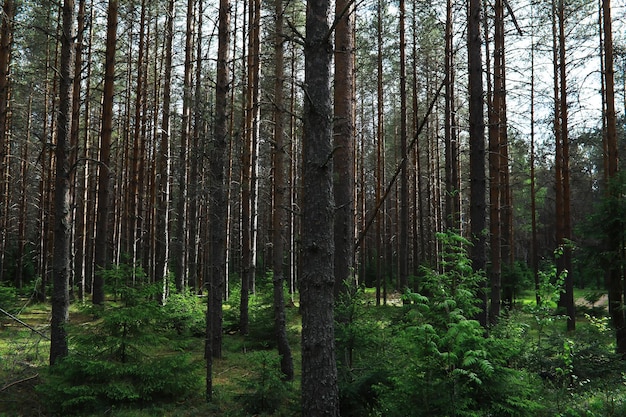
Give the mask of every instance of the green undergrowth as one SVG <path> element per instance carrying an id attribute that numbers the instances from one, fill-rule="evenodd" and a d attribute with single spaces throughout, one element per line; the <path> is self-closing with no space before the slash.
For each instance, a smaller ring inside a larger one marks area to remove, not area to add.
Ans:
<path id="1" fill-rule="evenodd" d="M 223 358 L 214 360 L 214 401 L 210 405 L 205 402 L 205 384 L 204 335 L 206 299 L 190 294 L 170 294 L 164 306 L 160 301 L 160 288 L 148 285 L 118 286 L 103 308 L 73 303 L 68 327 L 70 355 L 54 367 L 48 367 L 49 340 L 6 317 L 0 318 L 0 416 L 102 416 L 179 416 L 214 415 L 238 417 L 252 415 L 293 416 L 298 406 L 298 382 L 289 383 L 282 381 L 277 366 L 278 356 L 271 347 L 272 342 L 259 340 L 233 332 L 224 334 Z M 50 308 L 44 304 L 31 305 L 22 308 L 19 317 L 45 335 L 49 333 Z M 292 333 L 300 327 L 295 311 L 289 315 L 295 322 L 289 326 Z M 291 334 L 290 338 L 297 347 L 298 334 Z M 299 366 L 299 351 L 294 355 Z"/>
<path id="2" fill-rule="evenodd" d="M 497 324 L 485 331 L 475 320 L 477 286 L 483 277 L 473 271 L 466 255 L 466 241 L 453 235 L 441 235 L 443 251 L 440 270 L 422 269 L 418 288 L 385 305 L 376 307 L 375 292 L 364 288 L 347 291 L 337 304 L 335 330 L 342 417 L 395 416 L 603 417 L 626 415 L 626 380 L 623 364 L 614 354 L 614 336 L 605 312 L 599 308 L 580 311 L 576 333 L 566 333 L 565 320 L 554 307 L 561 287 L 549 270 L 543 275 L 542 304 L 537 307 L 533 291 L 525 293 L 512 311 L 505 311 Z M 236 286 L 224 306 L 223 358 L 214 360 L 214 388 L 212 404 L 205 403 L 204 333 L 206 298 L 190 294 L 170 294 L 165 304 L 161 304 L 161 288 L 148 285 L 125 286 L 117 282 L 104 307 L 72 303 L 69 328 L 70 357 L 51 369 L 47 367 L 49 343 L 41 334 L 49 334 L 50 307 L 9 293 L 11 311 L 35 329 L 29 329 L 4 316 L 0 320 L 0 416 L 116 416 L 120 417 L 171 416 L 300 416 L 300 319 L 296 305 L 287 305 L 288 330 L 296 369 L 295 382 L 284 382 L 279 371 L 272 324 L 271 276 L 257 281 L 257 293 L 250 297 L 250 335 L 241 335 L 238 328 L 239 300 Z M 597 295 L 579 289 L 578 296 L 593 301 Z"/>

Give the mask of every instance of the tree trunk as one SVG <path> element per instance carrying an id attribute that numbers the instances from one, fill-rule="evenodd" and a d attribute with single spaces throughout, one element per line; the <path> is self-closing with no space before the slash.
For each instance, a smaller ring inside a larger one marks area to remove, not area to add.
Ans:
<path id="1" fill-rule="evenodd" d="M 84 158 L 85 149 L 81 149 L 80 140 L 81 82 L 75 82 L 73 88 L 73 109 L 71 131 L 71 165 L 75 166 L 71 182 L 72 191 L 71 193 L 74 204 L 73 225 L 73 251 L 75 255 L 73 262 L 73 273 L 74 277 L 73 282 L 79 286 L 79 297 L 83 302 L 85 297 L 84 284 L 84 254 L 86 249 L 85 244 L 85 221 L 84 180 L 82 176 L 84 170 L 78 171 L 78 165 L 79 155 Z M 79 5 L 77 19 L 78 21 L 74 70 L 74 74 L 80 74 L 82 71 L 83 60 L 82 59 L 85 28 L 86 12 L 86 0 L 79 0 Z M 86 160 L 83 164 L 87 164 Z"/>
<path id="2" fill-rule="evenodd" d="M 558 35 L 555 29 L 555 34 L 558 40 L 558 47 L 554 47 L 558 52 L 558 56 L 555 60 L 555 75 L 558 68 L 558 76 L 555 82 L 555 91 L 559 93 L 554 97 L 558 103 L 559 113 L 555 112 L 555 117 L 559 119 L 557 124 L 555 119 L 557 142 L 557 161 L 556 165 L 557 175 L 557 243 L 562 251 L 561 259 L 557 260 L 557 276 L 564 274 L 565 291 L 561 293 L 561 297 L 559 301 L 559 306 L 564 307 L 567 313 L 567 330 L 572 331 L 576 329 L 576 314 L 574 302 L 574 278 L 572 274 L 572 252 L 570 242 L 572 235 L 570 199 L 570 181 L 568 124 L 567 101 L 567 88 L 565 52 L 565 0 L 559 0 L 556 12 L 558 23 Z"/>
<path id="3" fill-rule="evenodd" d="M 102 122 L 100 142 L 100 150 L 98 186 L 98 202 L 96 226 L 95 259 L 96 272 L 94 277 L 92 303 L 97 304 L 103 304 L 105 298 L 103 270 L 108 267 L 109 257 L 108 241 L 109 237 L 109 221 L 110 203 L 109 199 L 110 187 L 110 167 L 111 161 L 110 157 L 112 133 L 114 89 L 115 77 L 116 34 L 118 15 L 118 0 L 110 0 L 108 9 L 106 56 L 104 90 L 102 113 Z"/>
<path id="4" fill-rule="evenodd" d="M 202 35 L 203 19 L 203 0 L 198 0 L 198 7 L 197 35 L 196 44 L 196 55 L 198 62 L 195 69 L 196 83 L 194 94 L 194 108 L 193 139 L 191 147 L 192 151 L 190 155 L 189 198 L 189 244 L 188 255 L 189 259 L 188 278 L 188 285 L 196 294 L 199 290 L 198 279 L 198 213 L 199 207 L 198 203 L 199 179 L 199 169 L 200 137 L 203 133 L 205 128 L 204 115 L 202 108 L 203 99 L 202 92 L 202 66 L 199 61 L 202 51 L 202 42 L 204 38 Z"/>
<path id="5" fill-rule="evenodd" d="M 54 198 L 55 202 L 55 222 L 52 307 L 50 356 L 50 365 L 54 365 L 62 358 L 68 355 L 67 332 L 65 326 L 69 318 L 70 239 L 71 227 L 70 220 L 70 144 L 72 109 L 72 87 L 74 80 L 73 66 L 74 52 L 74 2 L 70 0 L 64 0 L 62 8 L 63 21 L 61 43 L 61 53 L 59 103 L 59 110 L 57 114 L 57 141 L 55 149 L 56 167 Z"/>
<path id="6" fill-rule="evenodd" d="M 129 229 L 131 244 L 130 252 L 134 279 L 136 270 L 141 264 L 141 252 L 143 238 L 142 229 L 142 209 L 145 157 L 145 136 L 146 114 L 143 110 L 146 102 L 146 81 L 147 71 L 145 63 L 146 35 L 146 0 L 142 0 L 140 7 L 139 38 L 137 50 L 137 73 L 136 84 L 132 148 L 131 177 L 129 187 L 131 201 L 129 203 L 131 208 L 130 213 Z"/>
<path id="7" fill-rule="evenodd" d="M 617 129 L 615 105 L 612 27 L 610 0 L 602 0 L 604 39 L 604 73 L 605 89 L 606 121 L 607 164 L 609 181 L 615 181 L 618 174 L 618 154 Z M 626 319 L 623 298 L 623 274 L 620 266 L 623 255 L 621 237 L 623 230 L 623 222 L 618 222 L 619 227 L 610 227 L 607 239 L 607 245 L 609 250 L 618 255 L 608 267 L 609 310 L 616 333 L 616 351 L 622 358 L 626 358 Z M 609 197 L 617 201 L 619 188 L 614 184 L 609 184 Z M 618 213 L 610 213 L 610 219 L 618 218 Z"/>
<path id="8" fill-rule="evenodd" d="M 383 184 L 385 183 L 384 160 L 385 153 L 384 138 L 384 104 L 383 81 L 383 58 L 382 54 L 383 34 L 382 22 L 383 14 L 383 5 L 382 0 L 378 0 L 377 5 L 377 112 L 376 134 L 377 152 L 376 181 L 376 207 L 382 208 L 376 212 L 376 249 L 377 255 L 376 278 L 376 305 L 381 305 L 381 289 L 383 285 L 384 277 L 384 262 L 385 258 L 384 253 L 383 235 L 385 228 L 385 206 L 382 200 Z"/>
<path id="9" fill-rule="evenodd" d="M 177 209 L 176 236 L 173 249 L 174 255 L 174 276 L 176 288 L 180 293 L 185 290 L 186 262 L 188 254 L 187 247 L 187 196 L 188 148 L 191 132 L 192 81 L 193 37 L 194 7 L 194 0 L 187 0 L 187 7 L 185 42 L 185 53 L 183 87 L 183 98 L 182 121 L 179 155 Z"/>
<path id="10" fill-rule="evenodd" d="M 334 256 L 333 227 L 334 209 L 332 189 L 332 159 L 333 151 L 332 130 L 331 79 L 332 46 L 329 20 L 330 0 L 307 0 L 305 58 L 305 82 L 303 164 L 303 188 L 305 192 L 302 199 L 302 276 L 300 284 L 302 323 L 302 416 L 339 416 L 334 331 Z"/>
<path id="11" fill-rule="evenodd" d="M 259 0 L 249 0 L 249 33 L 247 65 L 248 69 L 247 78 L 244 141 L 242 157 L 242 213 L 242 260 L 240 312 L 240 330 L 241 334 L 247 334 L 249 321 L 248 309 L 249 293 L 253 290 L 256 271 L 256 250 L 257 230 L 258 154 L 259 126 L 260 109 L 259 104 L 260 48 L 260 22 L 261 6 Z"/>
<path id="12" fill-rule="evenodd" d="M 408 263 L 409 243 L 408 239 L 409 229 L 409 212 L 408 208 L 409 202 L 408 188 L 407 149 L 407 109 L 406 86 L 406 48 L 405 25 L 405 15 L 406 13 L 405 0 L 400 0 L 400 92 L 400 156 L 402 160 L 400 183 L 400 207 L 399 214 L 400 218 L 399 231 L 399 288 L 402 294 L 408 289 Z"/>
<path id="13" fill-rule="evenodd" d="M 278 351 L 281 358 L 281 370 L 285 379 L 291 381 L 294 377 L 293 357 L 287 336 L 284 293 L 284 243 L 286 239 L 286 217 L 288 201 L 287 196 L 288 188 L 286 178 L 285 163 L 287 154 L 284 136 L 284 65 L 283 6 L 282 0 L 275 0 L 275 62 L 274 107 L 274 195 L 273 226 L 272 242 L 273 246 L 273 285 L 274 317 Z"/>
<path id="14" fill-rule="evenodd" d="M 170 201 L 170 182 L 171 168 L 170 164 L 171 108 L 172 55 L 174 8 L 174 0 L 169 0 L 168 4 L 167 19 L 165 37 L 163 87 L 162 120 L 159 130 L 159 145 L 156 178 L 156 213 L 155 260 L 155 273 L 154 278 L 155 282 L 161 281 L 163 285 L 162 298 L 167 298 L 167 280 L 170 251 L 170 244 L 169 240 L 170 232 L 170 217 L 169 213 Z"/>
<path id="15" fill-rule="evenodd" d="M 531 61 L 530 65 L 531 71 L 531 75 L 530 111 L 530 182 L 531 204 L 531 259 L 534 282 L 535 297 L 537 307 L 541 304 L 539 269 L 539 257 L 537 231 L 536 183 L 535 164 L 535 65 L 535 55 L 534 32 L 534 27 L 531 27 Z"/>
<path id="16" fill-rule="evenodd" d="M 458 175 L 458 149 L 455 126 L 455 88 L 454 84 L 455 80 L 454 57 L 453 30 L 453 9 L 452 0 L 447 0 L 446 5 L 445 53 L 445 74 L 446 78 L 445 91 L 445 102 L 444 139 L 445 143 L 446 205 L 445 211 L 446 229 L 459 232 L 461 227 L 460 220 L 460 185 Z"/>
<path id="17" fill-rule="evenodd" d="M 228 121 L 229 62 L 230 28 L 230 0 L 220 0 L 219 11 L 218 36 L 218 45 L 214 133 L 212 146 L 209 152 L 209 225 L 210 229 L 209 252 L 209 288 L 207 320 L 206 359 L 207 363 L 206 392 L 207 401 L 212 401 L 212 376 L 213 358 L 220 358 L 222 354 L 222 298 L 225 279 L 226 247 L 226 224 L 227 210 L 225 174 L 227 161 Z"/>
<path id="18" fill-rule="evenodd" d="M 0 282 L 3 282 L 4 278 L 7 235 L 9 206 L 9 194 L 8 189 L 9 185 L 8 154 L 8 137 L 10 130 L 9 126 L 10 122 L 9 112 L 10 92 L 10 70 L 11 52 L 13 45 L 13 21 L 15 10 L 15 5 L 13 0 L 5 0 L 3 5 L 1 22 L 0 27 L 0 186 L 3 196 L 0 203 Z M 18 288 L 21 288 L 21 283 L 17 282 Z"/>
<path id="19" fill-rule="evenodd" d="M 487 92 L 489 148 L 488 160 L 489 166 L 489 201 L 490 259 L 491 263 L 489 272 L 491 289 L 490 298 L 489 320 L 493 325 L 500 315 L 501 295 L 501 202 L 500 182 L 501 178 L 500 135 L 500 112 L 501 96 L 498 92 L 499 88 L 501 67 L 500 52 L 497 46 L 494 47 L 493 82 L 490 73 L 491 69 L 487 19 L 484 21 L 487 76 Z M 500 30 L 500 24 L 498 20 L 503 18 L 502 13 L 503 7 L 502 0 L 497 0 L 495 6 L 495 21 L 496 33 Z"/>
<path id="20" fill-rule="evenodd" d="M 28 165 L 29 145 L 32 134 L 32 118 L 33 90 L 31 86 L 28 102 L 26 129 L 26 137 L 23 143 L 22 152 L 22 157 L 20 170 L 21 180 L 19 209 L 18 232 L 18 242 L 16 276 L 14 281 L 16 288 L 21 289 L 23 284 L 24 260 L 26 241 L 26 225 L 28 218 L 27 190 L 28 190 L 26 179 Z"/>
<path id="21" fill-rule="evenodd" d="M 335 51 L 334 56 L 335 66 L 334 89 L 334 124 L 333 128 L 334 150 L 333 155 L 335 212 L 334 227 L 335 261 L 334 269 L 335 279 L 335 296 L 346 292 L 349 288 L 354 286 L 354 248 L 355 212 L 354 189 L 355 178 L 354 161 L 355 142 L 354 127 L 354 46 L 353 42 L 354 20 L 354 8 L 351 0 L 340 0 L 335 3 L 335 17 L 338 21 L 335 32 Z"/>
<path id="22" fill-rule="evenodd" d="M 481 42 L 480 25 L 482 12 L 481 0 L 470 0 L 468 12 L 468 72 L 470 96 L 469 107 L 470 172 L 470 225 L 471 240 L 473 244 L 470 255 L 474 270 L 478 272 L 485 270 L 486 262 L 486 241 L 484 232 L 486 225 L 486 197 L 484 121 Z M 482 312 L 478 314 L 478 319 L 484 327 L 487 323 L 487 294 L 483 284 L 479 292 Z"/>

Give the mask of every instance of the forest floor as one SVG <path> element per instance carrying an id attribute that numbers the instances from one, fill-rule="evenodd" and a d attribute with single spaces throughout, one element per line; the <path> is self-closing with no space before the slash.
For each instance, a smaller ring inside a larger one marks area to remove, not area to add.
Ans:
<path id="1" fill-rule="evenodd" d="M 214 361 L 214 402 L 207 404 L 203 390 L 205 374 L 204 361 L 204 337 L 191 334 L 180 336 L 174 347 L 159 348 L 163 354 L 189 353 L 197 367 L 197 376 L 200 388 L 185 398 L 175 401 L 109 408 L 98 413 L 81 415 L 103 415 L 121 417 L 173 417 L 210 416 L 237 417 L 263 415 L 288 416 L 299 416 L 300 346 L 300 318 L 295 305 L 288 308 L 289 327 L 288 331 L 293 353 L 296 373 L 295 382 L 290 383 L 284 393 L 280 412 L 276 414 L 247 413 L 243 408 L 242 404 L 252 384 L 258 384 L 253 388 L 258 390 L 259 371 L 265 364 L 265 353 L 273 353 L 271 324 L 268 327 L 268 316 L 261 315 L 255 310 L 252 315 L 251 334 L 244 336 L 226 326 L 233 321 L 232 315 L 236 309 L 236 301 L 229 305 L 225 305 L 225 332 L 223 342 L 223 358 Z M 49 348 L 49 340 L 43 336 L 49 334 L 50 309 L 48 304 L 35 304 L 21 299 L 21 307 L 11 310 L 23 321 L 37 331 L 32 330 L 4 315 L 0 315 L 0 417 L 38 416 L 51 417 L 58 414 L 49 413 L 36 388 L 46 379 Z M 581 310 L 605 314 L 607 302 L 606 294 L 581 290 L 575 293 L 577 304 Z M 71 327 L 70 332 L 75 333 L 96 323 L 94 317 L 73 305 L 70 314 Z M 400 297 L 391 293 L 386 307 L 370 310 L 377 316 L 393 315 L 402 304 Z M 375 306 L 375 295 L 371 292 L 366 292 L 368 306 Z M 520 303 L 532 303 L 533 296 L 527 296 Z"/>
<path id="2" fill-rule="evenodd" d="M 608 294 L 601 294 L 596 301 L 592 302 L 588 300 L 584 297 L 580 297 L 575 300 L 576 305 L 585 307 L 590 308 L 597 308 L 608 309 Z"/>

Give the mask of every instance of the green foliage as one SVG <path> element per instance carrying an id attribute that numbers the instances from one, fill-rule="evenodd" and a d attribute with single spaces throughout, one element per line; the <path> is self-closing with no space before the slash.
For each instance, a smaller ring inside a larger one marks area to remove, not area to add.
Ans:
<path id="1" fill-rule="evenodd" d="M 441 262 L 441 270 L 424 270 L 423 294 L 409 293 L 405 297 L 410 303 L 406 310 L 404 320 L 398 324 L 392 341 L 401 357 L 402 366 L 392 371 L 389 385 L 377 385 L 380 401 L 379 414 L 387 416 L 532 416 L 542 407 L 537 401 L 536 378 L 527 372 L 510 366 L 521 350 L 519 344 L 511 340 L 484 334 L 485 330 L 472 318 L 478 310 L 478 287 L 485 277 L 481 274 L 474 272 L 466 250 L 468 242 L 461 237 L 453 234 L 439 234 L 444 249 Z M 410 408 L 409 404 L 421 404 Z"/>
<path id="2" fill-rule="evenodd" d="M 249 324 L 249 332 L 246 338 L 247 341 L 246 348 L 252 348 L 265 349 L 275 347 L 276 343 L 273 302 L 273 271 L 268 271 L 264 277 L 257 277 L 256 281 L 255 292 L 250 294 L 248 306 Z M 239 332 L 240 324 L 240 311 L 241 287 L 239 283 L 235 283 L 231 285 L 231 290 L 229 299 L 225 302 L 223 316 L 223 328 L 225 332 L 232 333 Z M 285 293 L 285 299 L 289 299 L 288 293 Z M 289 314 L 289 309 L 286 309 L 286 314 Z"/>
<path id="3" fill-rule="evenodd" d="M 0 283 L 0 307 L 6 310 L 13 306 L 17 300 L 17 292 L 15 287 L 5 285 L 5 283 Z"/>
<path id="4" fill-rule="evenodd" d="M 142 288 L 147 282 L 147 276 L 141 267 L 134 267 L 129 263 L 121 262 L 123 263 L 116 264 L 107 269 L 98 271 L 103 277 L 107 291 L 113 294 L 116 302 L 120 298 L 123 300 L 126 295 L 125 293 L 129 291 L 133 291 L 138 288 Z M 158 294 L 157 290 L 152 296 Z M 134 294 L 130 294 L 131 298 Z M 152 287 L 153 291 L 156 288 Z"/>
<path id="5" fill-rule="evenodd" d="M 42 398 L 52 411 L 64 415 L 105 409 L 115 404 L 142 404 L 154 401 L 181 399 L 193 394 L 200 388 L 201 379 L 197 372 L 203 368 L 196 365 L 188 354 L 161 354 L 158 349 L 168 345 L 168 334 L 174 327 L 168 323 L 175 323 L 187 314 L 180 306 L 183 302 L 175 297 L 171 306 L 166 308 L 155 300 L 160 285 L 146 285 L 134 287 L 121 284 L 117 289 L 121 302 L 108 307 L 85 307 L 86 311 L 95 314 L 98 319 L 93 323 L 81 327 L 79 332 L 70 330 L 71 354 L 59 364 L 50 368 L 43 381 L 37 388 Z"/>
<path id="6" fill-rule="evenodd" d="M 115 361 L 126 362 L 140 359 L 144 352 L 146 346 L 152 346 L 164 340 L 164 334 L 157 329 L 167 320 L 164 309 L 154 298 L 159 290 L 159 283 L 144 286 L 136 287 L 124 286 L 119 288 L 119 293 L 121 297 L 121 304 L 105 307 L 89 305 L 84 307 L 85 312 L 90 312 L 100 319 L 98 324 L 73 335 L 72 340 L 79 352 L 83 354 L 95 355 Z"/>
<path id="7" fill-rule="evenodd" d="M 170 294 L 163 308 L 164 320 L 162 324 L 166 329 L 174 329 L 178 335 L 191 335 L 197 337 L 204 337 L 206 330 L 206 305 L 197 296 L 190 292 L 183 294 L 175 292 Z"/>
<path id="8" fill-rule="evenodd" d="M 243 406 L 248 413 L 255 415 L 264 414 L 273 415 L 288 402 L 291 392 L 291 383 L 284 381 L 280 369 L 280 358 L 275 352 L 263 351 L 257 351 L 249 354 L 252 360 L 250 375 L 240 382 L 245 391 L 239 398 Z"/>
<path id="9" fill-rule="evenodd" d="M 368 298 L 363 288 L 353 289 L 349 286 L 348 291 L 342 292 L 340 297 L 335 306 L 335 334 L 337 358 L 340 401 L 340 410 L 343 417 L 354 417 L 367 415 L 375 410 L 378 404 L 378 397 L 377 386 L 389 384 L 389 370 L 391 366 L 389 362 L 388 341 L 389 324 L 376 313 L 385 308 L 374 308 L 372 300 Z"/>
<path id="10" fill-rule="evenodd" d="M 113 405 L 124 404 L 145 404 L 155 401 L 180 400 L 194 394 L 200 389 L 197 371 L 199 365 L 192 362 L 188 354 L 179 354 L 169 356 L 149 358 L 140 362 L 124 363 L 102 359 L 69 356 L 56 366 L 52 367 L 46 375 L 43 383 L 36 388 L 52 412 L 63 415 L 91 412 L 108 409 Z"/>

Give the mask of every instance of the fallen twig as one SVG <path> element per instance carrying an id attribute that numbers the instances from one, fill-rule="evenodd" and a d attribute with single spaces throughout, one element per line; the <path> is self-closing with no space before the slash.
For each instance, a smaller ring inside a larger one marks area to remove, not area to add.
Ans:
<path id="1" fill-rule="evenodd" d="M 37 374 L 30 376 L 26 378 L 9 383 L 0 388 L 0 392 L 2 392 L 15 385 L 16 385 L 35 379 L 40 376 L 39 375 L 37 372 Z"/>

